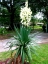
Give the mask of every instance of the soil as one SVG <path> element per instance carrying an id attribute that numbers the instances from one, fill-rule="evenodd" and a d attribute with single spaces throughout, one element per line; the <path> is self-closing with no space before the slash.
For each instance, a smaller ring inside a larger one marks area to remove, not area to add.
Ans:
<path id="1" fill-rule="evenodd" d="M 0 35 L 0 40 L 2 40 L 10 38 L 12 36 L 9 34 L 5 35 Z"/>

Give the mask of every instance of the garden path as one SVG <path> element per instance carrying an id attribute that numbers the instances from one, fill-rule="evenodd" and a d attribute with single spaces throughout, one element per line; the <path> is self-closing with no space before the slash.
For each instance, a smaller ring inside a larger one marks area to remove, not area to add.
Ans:
<path id="1" fill-rule="evenodd" d="M 0 52 L 3 52 L 9 50 L 9 48 L 6 48 L 10 45 L 8 44 L 7 43 L 13 40 L 13 38 L 8 39 L 0 40 Z"/>
<path id="2" fill-rule="evenodd" d="M 38 44 L 43 43 L 48 43 L 48 33 L 38 33 L 35 37 Z M 0 40 L 0 52 L 6 51 L 10 49 L 5 47 L 9 46 L 5 43 L 12 41 L 14 39 L 12 38 L 8 39 Z"/>
<path id="3" fill-rule="evenodd" d="M 48 33 L 39 33 L 35 36 L 37 40 L 37 43 L 41 44 L 48 43 Z"/>

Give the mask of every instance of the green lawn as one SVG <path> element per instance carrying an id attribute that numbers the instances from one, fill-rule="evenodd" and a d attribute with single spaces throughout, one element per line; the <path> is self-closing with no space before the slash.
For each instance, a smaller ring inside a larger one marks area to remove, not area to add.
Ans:
<path id="1" fill-rule="evenodd" d="M 43 44 L 39 45 L 41 47 L 37 48 L 37 51 L 36 51 L 38 55 L 39 56 L 37 56 L 33 54 L 32 53 L 33 59 L 32 60 L 32 64 L 48 64 L 48 44 Z M 0 60 L 4 60 L 11 57 L 11 52 L 9 50 L 8 52 L 4 52 L 0 53 Z"/>
<path id="2" fill-rule="evenodd" d="M 42 27 L 38 25 L 34 26 L 34 29 L 42 29 Z"/>
<path id="3" fill-rule="evenodd" d="M 44 44 L 40 45 L 40 47 L 41 48 L 37 49 L 37 52 L 38 56 L 33 55 L 33 63 L 31 64 L 48 64 L 48 44 Z"/>
<path id="4" fill-rule="evenodd" d="M 2 60 L 2 61 L 7 59 L 8 58 L 12 57 L 11 56 L 11 51 L 8 51 L 4 52 L 0 52 L 0 60 Z"/>

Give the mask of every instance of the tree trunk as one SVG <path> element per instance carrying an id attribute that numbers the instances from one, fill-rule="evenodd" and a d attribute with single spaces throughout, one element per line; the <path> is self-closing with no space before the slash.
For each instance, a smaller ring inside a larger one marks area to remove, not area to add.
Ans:
<path id="1" fill-rule="evenodd" d="M 16 58 L 16 64 L 22 64 L 22 63 L 20 55 Z"/>
<path id="2" fill-rule="evenodd" d="M 9 28 L 10 30 L 14 30 L 14 14 L 11 14 L 10 17 L 10 23 Z"/>
<path id="3" fill-rule="evenodd" d="M 46 33 L 48 33 L 48 23 L 47 21 L 46 28 Z"/>
<path id="4" fill-rule="evenodd" d="M 21 56 L 20 55 L 15 59 L 13 58 L 11 62 L 11 64 L 22 64 Z M 29 64 L 29 62 L 25 61 L 24 60 L 24 64 Z"/>
<path id="5" fill-rule="evenodd" d="M 11 5 L 10 12 L 10 23 L 9 28 L 10 30 L 14 30 L 14 18 L 15 8 L 14 10 L 13 5 Z"/>

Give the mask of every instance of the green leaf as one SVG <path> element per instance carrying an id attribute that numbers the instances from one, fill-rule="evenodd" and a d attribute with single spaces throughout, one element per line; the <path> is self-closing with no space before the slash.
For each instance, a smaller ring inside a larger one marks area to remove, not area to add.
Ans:
<path id="1" fill-rule="evenodd" d="M 26 50 L 25 52 L 27 56 L 29 63 L 32 64 L 32 57 L 30 53 L 30 51 Z"/>
<path id="2" fill-rule="evenodd" d="M 14 56 L 15 60 L 20 54 L 20 46 L 16 51 L 15 58 Z"/>
<path id="3" fill-rule="evenodd" d="M 21 36 L 19 32 L 15 27 L 15 30 L 17 34 L 18 39 L 16 39 L 20 41 L 21 44 L 22 42 Z"/>
<path id="4" fill-rule="evenodd" d="M 24 64 L 25 58 L 25 56 L 23 46 L 21 48 L 21 52 L 22 64 Z"/>

